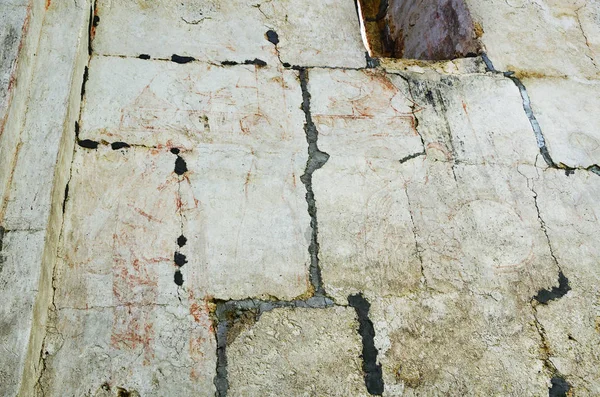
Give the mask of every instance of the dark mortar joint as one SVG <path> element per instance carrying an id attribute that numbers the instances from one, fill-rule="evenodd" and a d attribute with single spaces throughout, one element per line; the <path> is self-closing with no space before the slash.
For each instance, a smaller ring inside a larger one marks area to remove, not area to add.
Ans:
<path id="1" fill-rule="evenodd" d="M 551 301 L 559 299 L 566 295 L 571 289 L 568 278 L 564 274 L 562 271 L 559 271 L 558 279 L 559 283 L 559 287 L 552 287 L 550 290 L 546 289 L 541 290 L 532 298 L 541 304 L 546 304 Z"/>
<path id="2" fill-rule="evenodd" d="M 190 56 L 182 56 L 175 54 L 174 53 L 171 57 L 171 61 L 179 64 L 183 64 L 195 61 L 195 58 Z"/>
<path id="3" fill-rule="evenodd" d="M 111 145 L 112 150 L 117 150 L 125 148 L 130 148 L 130 145 L 124 142 L 112 142 Z"/>
<path id="4" fill-rule="evenodd" d="M 183 276 L 180 270 L 176 270 L 174 274 L 174 281 L 177 286 L 182 286 L 184 282 Z"/>
<path id="5" fill-rule="evenodd" d="M 242 64 L 245 65 L 255 65 L 259 67 L 262 67 L 267 66 L 267 63 L 260 59 L 256 58 L 252 60 L 245 60 L 245 61 L 241 63 L 234 61 L 222 61 L 221 64 L 223 66 L 234 66 Z"/>
<path id="6" fill-rule="evenodd" d="M 549 397 L 567 397 L 570 390 L 571 386 L 565 379 L 560 376 L 554 376 L 551 380 L 551 386 L 549 389 Z"/>
<path id="7" fill-rule="evenodd" d="M 175 252 L 174 255 L 174 261 L 175 265 L 179 267 L 179 268 L 184 266 L 188 262 L 186 257 L 187 256 L 178 252 Z"/>
<path id="8" fill-rule="evenodd" d="M 97 149 L 100 143 L 92 140 L 86 139 L 84 140 L 78 140 L 77 142 L 79 146 L 84 148 L 91 149 Z"/>
<path id="9" fill-rule="evenodd" d="M 373 324 L 369 317 L 370 303 L 359 293 L 348 297 L 348 304 L 355 309 L 359 323 L 359 327 L 358 331 L 361 336 L 363 345 L 362 352 L 362 358 L 363 362 L 362 367 L 364 374 L 365 383 L 367 390 L 370 394 L 379 396 L 383 394 L 384 390 L 384 383 L 382 375 L 382 369 L 381 364 L 377 364 L 378 351 L 374 342 L 375 332 Z"/>
<path id="10" fill-rule="evenodd" d="M 85 66 L 84 71 L 81 89 L 81 97 L 83 100 L 85 93 L 85 89 L 86 85 L 89 75 L 89 70 L 88 66 Z"/>
<path id="11" fill-rule="evenodd" d="M 6 231 L 6 229 L 2 226 L 0 226 L 0 253 L 3 249 L 3 241 Z"/>
<path id="12" fill-rule="evenodd" d="M 188 171 L 187 165 L 184 159 L 178 155 L 176 159 L 175 164 L 174 172 L 178 175 L 182 175 L 186 172 Z"/>
<path id="13" fill-rule="evenodd" d="M 312 185 L 312 177 L 313 173 L 324 165 L 329 160 L 329 154 L 320 151 L 317 144 L 318 136 L 318 131 L 312 119 L 310 108 L 311 95 L 308 89 L 308 85 L 309 77 L 307 69 L 300 68 L 299 73 L 303 100 L 301 107 L 305 115 L 305 123 L 304 128 L 308 145 L 308 152 L 309 156 L 304 174 L 300 178 L 306 188 L 307 192 L 305 197 L 308 205 L 308 210 L 311 220 L 310 224 L 312 232 L 311 242 L 309 246 L 309 252 L 311 256 L 311 262 L 309 274 L 310 281 L 314 289 L 315 296 L 325 296 L 325 291 L 322 284 L 322 279 L 318 255 L 319 251 L 318 236 L 317 208 Z"/>
<path id="14" fill-rule="evenodd" d="M 65 187 L 64 194 L 64 196 L 62 206 L 62 213 L 64 214 L 66 211 L 66 206 L 68 198 L 69 192 L 69 183 L 67 183 Z"/>
<path id="15" fill-rule="evenodd" d="M 279 42 L 278 34 L 273 30 L 269 29 L 265 34 L 266 39 L 270 42 L 276 46 Z"/>

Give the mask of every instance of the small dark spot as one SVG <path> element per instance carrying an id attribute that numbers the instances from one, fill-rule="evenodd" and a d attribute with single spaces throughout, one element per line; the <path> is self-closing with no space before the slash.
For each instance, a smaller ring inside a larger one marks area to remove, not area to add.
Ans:
<path id="1" fill-rule="evenodd" d="M 93 18 L 93 26 L 96 27 L 97 27 L 100 21 L 100 17 L 96 15 Z"/>
<path id="2" fill-rule="evenodd" d="M 255 65 L 261 67 L 267 66 L 267 63 L 264 61 L 257 58 L 253 59 L 255 60 L 247 60 L 243 63 L 246 65 Z"/>
<path id="3" fill-rule="evenodd" d="M 567 397 L 569 391 L 571 387 L 569 383 L 561 377 L 556 376 L 551 379 L 552 386 L 549 390 L 549 397 Z"/>
<path id="4" fill-rule="evenodd" d="M 174 260 L 175 264 L 179 267 L 182 267 L 188 262 L 185 255 L 178 252 L 175 252 L 174 255 Z"/>
<path id="5" fill-rule="evenodd" d="M 144 60 L 148 60 L 150 59 L 150 55 L 148 54 L 141 54 L 137 57 Z"/>
<path id="6" fill-rule="evenodd" d="M 275 45 L 277 45 L 279 42 L 278 34 L 273 30 L 268 30 L 266 33 L 266 37 L 268 41 Z"/>
<path id="7" fill-rule="evenodd" d="M 182 157 L 178 156 L 175 162 L 175 167 L 174 172 L 179 175 L 183 175 L 184 173 L 188 171 L 187 166 L 185 161 Z"/>
<path id="8" fill-rule="evenodd" d="M 176 285 L 181 286 L 182 286 L 184 281 L 183 278 L 182 274 L 178 269 L 174 274 L 174 281 Z"/>
<path id="9" fill-rule="evenodd" d="M 102 384 L 101 388 L 105 391 L 110 391 L 111 389 L 109 384 L 107 383 L 109 382 L 106 382 Z"/>
<path id="10" fill-rule="evenodd" d="M 283 62 L 282 65 L 283 66 L 287 68 L 289 68 L 291 65 L 289 63 L 285 62 Z"/>
<path id="11" fill-rule="evenodd" d="M 69 191 L 69 183 L 67 183 L 65 189 L 63 201 L 62 208 L 63 215 L 65 213 L 66 205 L 68 197 Z"/>
<path id="12" fill-rule="evenodd" d="M 180 153 L 180 149 L 176 148 L 171 148 L 170 151 L 172 154 L 178 155 Z"/>
<path id="13" fill-rule="evenodd" d="M 541 290 L 534 297 L 535 300 L 542 304 L 546 304 L 550 301 L 558 299 L 562 297 L 568 293 L 571 289 L 568 278 L 560 270 L 558 279 L 559 283 L 559 287 L 552 287 L 550 290 L 546 289 Z"/>
<path id="14" fill-rule="evenodd" d="M 111 148 L 114 150 L 118 150 L 124 148 L 129 148 L 130 146 L 130 145 L 124 142 L 114 142 L 111 144 Z"/>
<path id="15" fill-rule="evenodd" d="M 176 54 L 173 54 L 171 57 L 171 61 L 172 61 L 179 64 L 183 64 L 191 62 L 195 60 L 195 58 L 188 56 L 180 56 Z"/>
<path id="16" fill-rule="evenodd" d="M 187 238 L 183 235 L 180 235 L 177 239 L 177 243 L 179 247 L 181 247 L 185 246 L 187 242 Z"/>
<path id="17" fill-rule="evenodd" d="M 574 174 L 575 172 L 575 170 L 573 169 L 566 169 L 565 172 L 565 174 L 567 177 Z"/>
<path id="18" fill-rule="evenodd" d="M 84 148 L 93 149 L 97 149 L 97 148 L 99 144 L 98 142 L 87 139 L 85 140 L 80 140 L 78 141 L 78 145 Z"/>
<path id="19" fill-rule="evenodd" d="M 223 61 L 222 60 L 221 65 L 226 66 L 234 66 L 240 64 L 237 62 L 233 61 L 229 61 L 225 60 L 227 61 Z"/>

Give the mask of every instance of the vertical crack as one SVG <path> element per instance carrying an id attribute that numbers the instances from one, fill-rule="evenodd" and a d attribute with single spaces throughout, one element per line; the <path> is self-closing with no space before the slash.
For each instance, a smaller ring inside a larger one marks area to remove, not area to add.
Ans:
<path id="1" fill-rule="evenodd" d="M 311 97 L 308 87 L 309 78 L 307 69 L 300 68 L 299 72 L 303 101 L 301 107 L 305 115 L 305 123 L 304 128 L 308 145 L 308 159 L 304 174 L 300 178 L 307 190 L 306 199 L 308 206 L 308 210 L 311 220 L 311 225 L 312 233 L 309 251 L 311 258 L 309 277 L 316 296 L 325 296 L 325 291 L 322 282 L 321 270 L 319 264 L 319 255 L 317 208 L 314 193 L 312 187 L 312 177 L 314 172 L 322 167 L 328 160 L 330 156 L 326 153 L 319 150 L 317 142 L 318 138 L 318 132 L 311 115 L 310 104 Z"/>

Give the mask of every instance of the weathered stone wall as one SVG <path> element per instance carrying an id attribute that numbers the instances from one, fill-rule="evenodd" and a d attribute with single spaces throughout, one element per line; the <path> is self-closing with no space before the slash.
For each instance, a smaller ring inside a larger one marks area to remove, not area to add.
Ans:
<path id="1" fill-rule="evenodd" d="M 453 33 L 478 36 L 480 55 L 441 62 L 368 57 L 363 46 L 353 0 L 303 1 L 102 1 L 48 2 L 26 103 L 2 225 L 2 339 L 0 362 L 6 395 L 35 396 L 259 396 L 568 395 L 599 395 L 599 254 L 597 242 L 600 121 L 598 117 L 598 4 L 584 1 L 466 1 L 473 18 Z M 423 19 L 401 14 L 424 33 L 409 45 L 422 54 L 426 31 L 441 39 L 445 26 L 428 23 L 435 10 L 423 6 Z M 362 10 L 377 22 L 379 8 Z"/>

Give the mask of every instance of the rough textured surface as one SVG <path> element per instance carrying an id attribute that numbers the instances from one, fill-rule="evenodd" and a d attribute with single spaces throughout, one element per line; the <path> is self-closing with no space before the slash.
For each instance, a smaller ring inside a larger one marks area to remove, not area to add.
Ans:
<path id="1" fill-rule="evenodd" d="M 229 396 L 278 396 L 282 394 L 293 396 L 325 395 L 330 396 L 368 396 L 362 378 L 359 355 L 361 347 L 360 338 L 356 331 L 358 327 L 354 311 L 350 308 L 335 307 L 327 309 L 277 309 L 263 314 L 256 324 L 246 327 L 228 347 L 230 383 Z"/>

